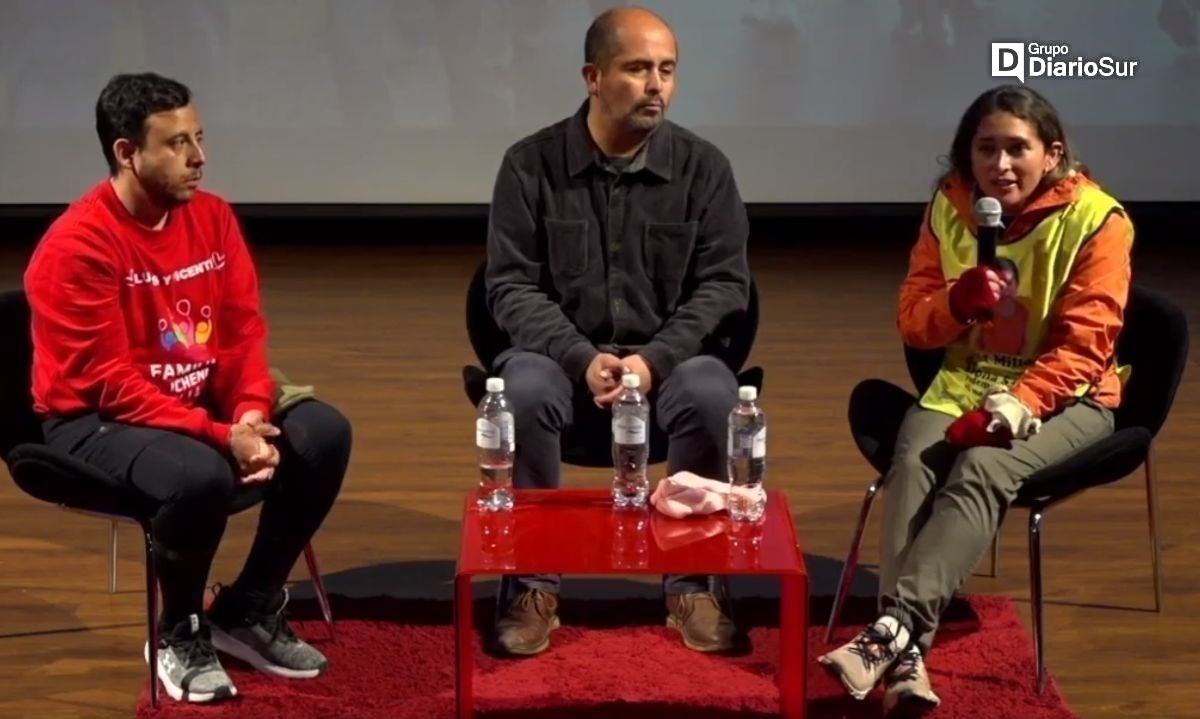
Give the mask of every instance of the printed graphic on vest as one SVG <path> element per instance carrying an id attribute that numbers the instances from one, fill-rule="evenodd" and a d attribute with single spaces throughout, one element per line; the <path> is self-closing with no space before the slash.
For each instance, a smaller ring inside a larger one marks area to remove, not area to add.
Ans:
<path id="1" fill-rule="evenodd" d="M 999 302 L 993 311 L 993 317 L 991 321 L 982 325 L 975 336 L 974 346 L 980 351 L 994 354 L 1022 356 L 1026 355 L 1030 321 L 1032 314 L 1019 297 L 1020 277 L 1016 263 L 1007 258 L 996 258 L 996 270 L 1005 284 Z"/>
<path id="2" fill-rule="evenodd" d="M 1023 357 L 1006 354 L 990 353 L 977 354 L 973 352 L 966 357 L 963 368 L 966 374 L 966 380 L 974 392 L 981 396 L 999 387 L 1009 387 L 1024 369 L 1030 365 L 1031 361 Z"/>

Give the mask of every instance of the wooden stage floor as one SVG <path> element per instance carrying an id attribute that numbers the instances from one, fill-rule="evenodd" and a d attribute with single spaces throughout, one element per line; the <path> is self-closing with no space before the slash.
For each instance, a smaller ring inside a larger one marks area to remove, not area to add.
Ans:
<path id="1" fill-rule="evenodd" d="M 474 359 L 465 335 L 463 301 L 466 284 L 484 249 L 477 245 L 258 247 L 273 362 L 344 411 L 354 424 L 356 438 L 351 470 L 339 503 L 315 542 L 332 591 L 449 597 L 462 494 L 475 480 L 471 439 L 472 411 L 461 390 L 460 368 Z M 1200 492 L 1194 484 L 1200 391 L 1193 360 L 1158 446 L 1165 604 L 1162 614 L 1153 613 L 1144 485 L 1140 475 L 1088 493 L 1048 513 L 1044 543 L 1048 663 L 1071 705 L 1084 717 L 1177 717 L 1193 715 L 1200 703 L 1200 578 Z M 905 270 L 907 246 L 808 246 L 799 242 L 751 248 L 762 299 L 762 321 L 752 362 L 766 368 L 764 403 L 771 425 L 770 484 L 787 490 L 814 581 L 814 594 L 830 594 L 870 472 L 849 438 L 845 416 L 848 393 L 861 378 L 876 376 L 907 384 L 894 323 L 895 290 Z M 0 717 L 129 717 L 144 675 L 142 565 L 139 540 L 132 526 L 120 529 L 120 592 L 108 594 L 106 573 L 107 523 L 37 503 L 1 477 L 0 492 Z M 1141 247 L 1136 262 L 1136 279 L 1167 292 L 1189 312 L 1194 332 L 1200 315 L 1200 284 L 1195 281 L 1196 254 Z M 1024 512 L 1013 512 L 1004 528 L 999 578 L 973 577 L 967 591 L 1011 595 L 1028 621 L 1028 578 Z M 240 566 L 253 528 L 253 511 L 232 521 L 212 580 L 229 581 Z M 0 288 L 19 284 L 28 248 L 0 247 Z M 567 469 L 568 485 L 604 482 L 604 472 Z M 877 556 L 877 528 L 868 531 L 863 558 Z"/>

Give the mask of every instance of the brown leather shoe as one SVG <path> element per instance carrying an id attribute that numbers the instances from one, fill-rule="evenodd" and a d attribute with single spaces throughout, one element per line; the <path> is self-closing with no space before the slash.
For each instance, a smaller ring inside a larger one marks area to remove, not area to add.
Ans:
<path id="1" fill-rule="evenodd" d="M 705 652 L 727 651 L 733 647 L 735 626 L 721 611 L 719 603 L 713 592 L 699 592 L 682 594 L 667 594 L 666 603 L 669 614 L 667 618 L 667 626 L 681 632 L 685 646 L 696 651 Z"/>
<path id="2" fill-rule="evenodd" d="M 503 617 L 496 623 L 496 639 L 499 646 L 510 654 L 519 655 L 533 655 L 541 652 L 548 648 L 550 643 L 550 633 L 561 625 L 556 612 L 559 600 L 556 594 L 531 589 L 523 591 L 513 599 Z"/>

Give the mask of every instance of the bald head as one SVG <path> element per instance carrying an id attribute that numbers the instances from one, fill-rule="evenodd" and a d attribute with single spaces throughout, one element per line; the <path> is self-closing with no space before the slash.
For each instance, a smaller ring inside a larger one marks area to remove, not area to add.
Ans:
<path id="1" fill-rule="evenodd" d="M 677 60 L 677 41 L 670 27 L 656 14 L 640 8 L 618 8 L 603 12 L 592 24 L 588 31 L 585 46 L 585 63 L 582 73 L 589 95 L 589 128 L 599 144 L 603 138 L 623 138 L 625 147 L 635 147 L 662 122 L 674 92 Z"/>
<path id="2" fill-rule="evenodd" d="M 597 16 L 588 29 L 585 40 L 585 63 L 603 68 L 609 64 L 620 52 L 623 44 L 628 37 L 655 36 L 665 36 L 673 45 L 677 42 L 670 27 L 661 17 L 646 9 L 637 7 L 619 7 L 608 10 Z"/>

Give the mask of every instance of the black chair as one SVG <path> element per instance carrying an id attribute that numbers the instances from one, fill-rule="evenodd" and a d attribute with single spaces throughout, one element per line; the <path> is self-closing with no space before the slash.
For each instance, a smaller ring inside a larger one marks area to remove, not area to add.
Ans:
<path id="1" fill-rule="evenodd" d="M 1038 471 L 1024 482 L 1013 506 L 1028 509 L 1031 599 L 1036 657 L 1036 678 L 1039 694 L 1045 686 L 1044 631 L 1041 554 L 1042 523 L 1047 509 L 1085 490 L 1122 479 L 1144 465 L 1156 613 L 1161 610 L 1161 585 L 1156 480 L 1154 470 L 1154 439 L 1170 411 L 1187 360 L 1189 337 L 1186 319 L 1182 311 L 1165 297 L 1148 289 L 1133 286 L 1116 352 L 1119 364 L 1132 366 L 1121 406 L 1115 411 L 1115 433 L 1061 462 Z M 837 589 L 824 640 L 829 643 L 857 568 L 860 543 L 872 503 L 882 486 L 892 460 L 896 438 L 905 413 L 918 399 L 911 394 L 884 380 L 867 379 L 854 388 L 848 405 L 851 430 L 856 446 L 879 475 L 868 487 Z M 943 350 L 917 350 L 905 346 L 906 365 L 919 395 L 929 386 L 942 364 Z M 997 544 L 993 542 L 992 568 L 995 575 Z"/>
<path id="2" fill-rule="evenodd" d="M 500 353 L 512 346 L 510 338 L 496 323 L 488 308 L 484 280 L 486 261 L 478 266 L 468 288 L 466 303 L 466 321 L 469 339 L 481 366 L 466 365 L 462 370 L 465 394 L 476 406 L 486 393 L 486 380 L 493 370 L 493 363 Z M 747 309 L 732 314 L 723 319 L 706 345 L 706 351 L 721 359 L 737 376 L 738 386 L 753 385 L 761 392 L 764 380 L 764 370 L 759 367 L 742 369 L 749 356 L 757 331 L 759 312 L 757 288 L 752 278 Z M 580 421 L 561 434 L 562 461 L 570 465 L 599 468 L 612 465 L 609 427 Z M 661 463 L 667 459 L 668 437 L 653 421 L 651 425 L 649 464 Z"/>
<path id="3" fill-rule="evenodd" d="M 29 306 L 24 291 L 15 290 L 0 293 L 0 333 L 5 349 L 0 356 L 0 454 L 17 486 L 36 499 L 56 504 L 66 509 L 107 519 L 111 522 L 109 561 L 110 591 L 116 590 L 116 530 L 118 521 L 134 522 L 140 525 L 144 539 L 146 576 L 147 628 L 150 652 L 149 665 L 152 705 L 158 707 L 157 655 L 158 637 L 157 579 L 154 558 L 155 551 L 150 521 L 150 510 L 135 492 L 117 493 L 112 490 L 113 483 L 99 470 L 64 453 L 54 451 L 44 444 L 40 423 L 32 409 L 31 387 L 32 355 Z M 304 553 L 308 569 L 323 616 L 332 637 L 334 629 L 333 619 L 314 551 L 309 544 Z M 232 516 L 261 502 L 270 486 L 259 484 L 238 493 L 228 511 Z"/>

